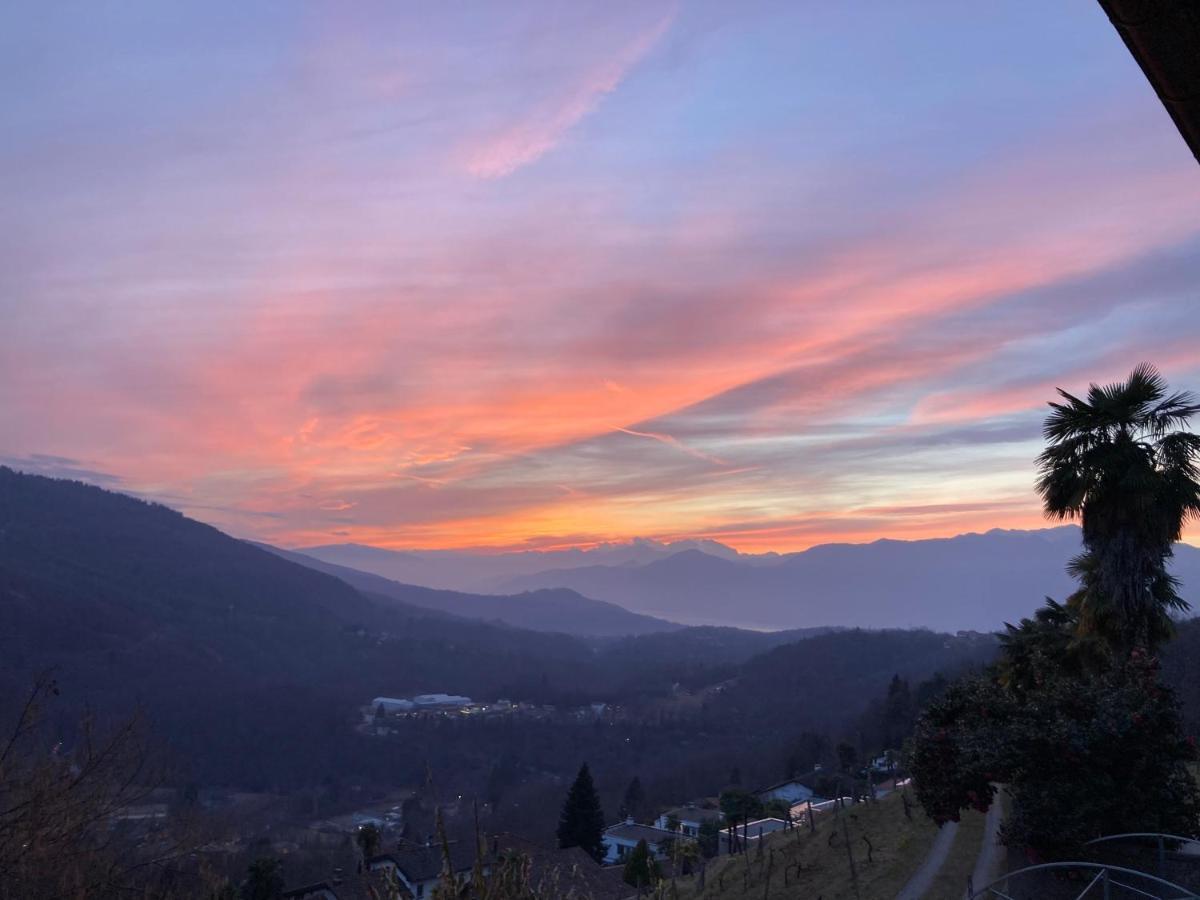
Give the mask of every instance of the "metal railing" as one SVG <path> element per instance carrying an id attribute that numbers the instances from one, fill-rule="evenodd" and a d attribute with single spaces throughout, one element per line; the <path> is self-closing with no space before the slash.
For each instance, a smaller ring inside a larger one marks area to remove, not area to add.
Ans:
<path id="1" fill-rule="evenodd" d="M 982 898 L 998 898 L 1002 900 L 1016 900 L 1008 892 L 1009 882 L 1037 872 L 1045 872 L 1055 870 L 1078 870 L 1091 871 L 1095 874 L 1083 889 L 1075 896 L 1074 900 L 1098 896 L 1110 900 L 1114 888 L 1126 891 L 1137 897 L 1150 898 L 1154 900 L 1200 900 L 1200 895 L 1184 887 L 1148 873 L 1123 867 L 1082 861 L 1070 861 L 1036 865 L 1013 871 L 969 895 L 969 900 L 978 900 Z M 1127 883 L 1130 879 L 1141 879 L 1146 889 Z M 1090 893 L 1098 888 L 1100 893 Z M 1151 888 L 1158 892 L 1152 894 Z"/>
<path id="2" fill-rule="evenodd" d="M 1141 839 L 1153 839 L 1157 846 L 1158 875 L 1165 878 L 1167 844 L 1195 844 L 1200 845 L 1200 839 L 1164 833 L 1124 833 L 1104 836 L 1088 842 L 1083 846 L 1093 846 L 1103 843 L 1122 840 Z"/>

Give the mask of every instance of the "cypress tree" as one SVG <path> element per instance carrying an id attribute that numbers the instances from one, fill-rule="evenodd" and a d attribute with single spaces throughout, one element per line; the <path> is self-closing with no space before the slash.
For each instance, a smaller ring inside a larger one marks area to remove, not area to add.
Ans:
<path id="1" fill-rule="evenodd" d="M 604 856 L 603 832 L 604 828 L 604 814 L 586 761 L 581 767 L 577 776 L 569 791 L 561 813 L 557 833 L 560 848 L 580 847 L 599 862 Z"/>

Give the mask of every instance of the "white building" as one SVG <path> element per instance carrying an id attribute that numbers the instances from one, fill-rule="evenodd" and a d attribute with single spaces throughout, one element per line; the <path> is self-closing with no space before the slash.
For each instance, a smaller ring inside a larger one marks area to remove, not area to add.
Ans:
<path id="1" fill-rule="evenodd" d="M 603 861 L 607 864 L 614 864 L 624 861 L 641 840 L 645 840 L 652 855 L 659 859 L 665 857 L 667 845 L 678 838 L 677 834 L 655 827 L 638 824 L 630 817 L 625 822 L 605 828 L 603 839 L 606 853 Z"/>
<path id="2" fill-rule="evenodd" d="M 443 693 L 421 694 L 411 700 L 418 708 L 445 707 L 462 707 L 470 705 L 473 701 L 469 697 L 458 695 L 451 695 Z"/>
<path id="3" fill-rule="evenodd" d="M 407 712 L 412 710 L 416 707 L 413 701 L 406 699 L 383 697 L 376 697 L 371 702 L 372 711 L 378 710 L 381 706 L 385 714 L 394 714 L 400 712 Z"/>
<path id="4" fill-rule="evenodd" d="M 370 871 L 390 870 L 396 874 L 403 885 L 416 900 L 427 900 L 441 880 L 445 854 L 441 846 L 406 845 L 393 852 L 380 855 L 370 859 L 367 866 Z M 469 881 L 474 870 L 476 851 L 473 846 L 451 841 L 448 845 L 451 868 L 456 878 L 461 882 Z M 484 875 L 490 871 L 490 861 L 485 861 L 483 868 Z"/>
<path id="5" fill-rule="evenodd" d="M 797 779 L 791 779 L 765 788 L 757 792 L 758 799 L 764 803 L 777 799 L 782 800 L 791 805 L 808 801 L 814 797 L 814 790 Z"/>
<path id="6" fill-rule="evenodd" d="M 716 822 L 719 826 L 723 823 L 724 816 L 720 810 L 701 807 L 690 805 L 673 808 L 662 813 L 655 822 L 656 827 L 663 830 L 669 830 L 669 824 L 673 818 L 679 825 L 678 833 L 685 836 L 694 838 L 698 836 L 702 825 L 706 822 Z"/>

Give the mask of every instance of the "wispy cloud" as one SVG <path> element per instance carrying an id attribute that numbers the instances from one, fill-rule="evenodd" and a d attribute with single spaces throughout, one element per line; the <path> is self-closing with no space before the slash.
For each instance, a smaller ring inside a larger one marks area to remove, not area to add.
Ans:
<path id="1" fill-rule="evenodd" d="M 650 439 L 675 449 L 691 457 L 719 466 L 729 466 L 728 462 L 717 457 L 688 446 L 669 434 L 634 430 L 629 428 L 614 426 L 613 430 L 627 435 Z"/>
<path id="2" fill-rule="evenodd" d="M 466 168 L 471 175 L 486 179 L 502 178 L 536 161 L 559 145 L 570 130 L 596 109 L 605 97 L 615 91 L 633 68 L 651 51 L 669 29 L 675 14 L 672 10 L 650 27 L 637 35 L 616 54 L 588 73 L 563 96 L 530 113 L 527 117 L 488 137 L 468 152 Z"/>
<path id="3" fill-rule="evenodd" d="M 1190 156 L 1101 17 L 1058 4 L 1030 29 L 1026 4 L 1008 4 L 984 25 L 967 12 L 928 22 L 881 4 L 869 30 L 844 5 L 680 6 L 676 16 L 642 5 L 531 3 L 457 12 L 452 5 L 384 5 L 367 17 L 334 12 L 298 30 L 264 12 L 230 46 L 210 44 L 212 8 L 182 6 L 170 31 L 115 4 L 103 29 L 13 12 L 36 57 L 63 65 L 19 67 L 0 117 L 12 163 L 0 228 L 0 453 L 35 471 L 85 478 L 167 501 L 238 534 L 287 543 L 322 543 L 338 536 L 393 546 L 534 546 L 646 536 L 720 536 L 740 546 L 786 550 L 837 537 L 917 536 L 1039 521 L 1031 474 L 1042 404 L 1056 386 L 1077 387 L 1149 358 L 1184 388 L 1200 386 L 1195 286 L 1200 278 L 1200 185 Z M 1016 34 L 1023 44 L 1022 71 L 987 66 Z"/>

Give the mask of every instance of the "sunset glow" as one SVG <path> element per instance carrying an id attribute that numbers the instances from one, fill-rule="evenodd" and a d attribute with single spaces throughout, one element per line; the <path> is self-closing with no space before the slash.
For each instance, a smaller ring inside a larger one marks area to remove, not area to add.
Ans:
<path id="1" fill-rule="evenodd" d="M 1098 6 L 1080 3 L 926 4 L 923 16 L 896 4 L 375 5 L 279 4 L 244 15 L 150 3 L 0 12 L 10 81 L 1 104 L 4 205 L 0 212 L 0 464 L 78 478 L 164 502 L 234 534 L 291 546 L 352 541 L 390 547 L 559 547 L 628 539 L 709 537 L 750 552 L 1044 524 L 1032 484 L 1045 404 L 1055 390 L 1123 376 L 1142 359 L 1157 364 L 1173 386 L 1200 390 L 1200 170 Z"/>

